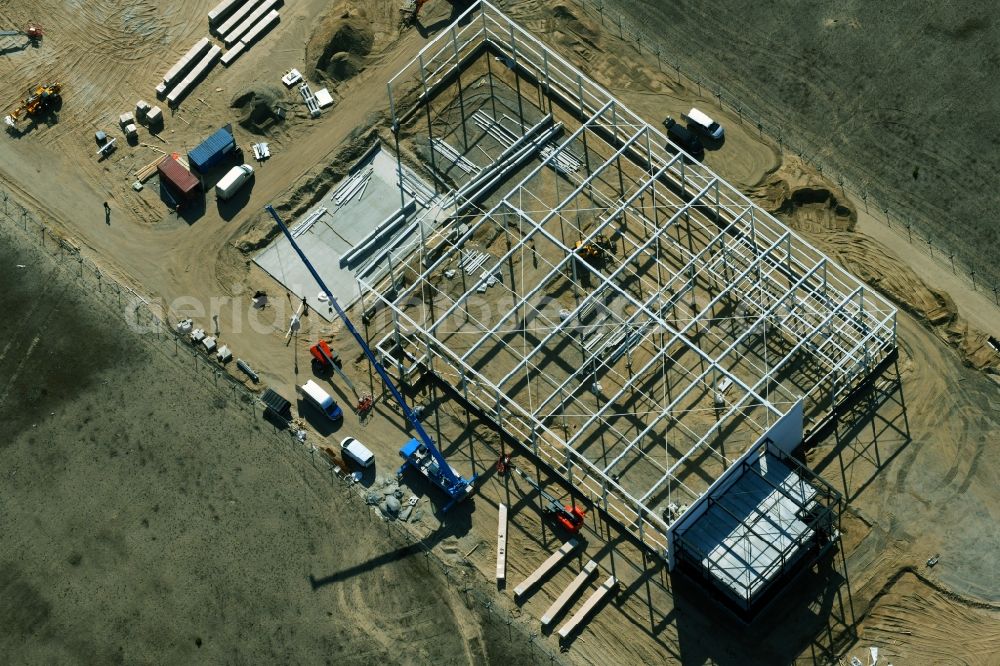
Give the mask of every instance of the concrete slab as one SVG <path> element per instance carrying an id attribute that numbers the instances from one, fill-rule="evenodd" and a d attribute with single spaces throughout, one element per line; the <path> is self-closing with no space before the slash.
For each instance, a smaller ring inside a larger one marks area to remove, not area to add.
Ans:
<path id="1" fill-rule="evenodd" d="M 347 179 L 331 188 L 316 205 L 299 218 L 285 221 L 295 235 L 295 239 L 341 305 L 346 309 L 360 297 L 354 273 L 362 267 L 351 270 L 340 268 L 340 257 L 364 239 L 384 220 L 399 209 L 403 201 L 397 182 L 397 163 L 394 155 L 383 147 L 354 166 L 354 174 L 371 166 L 371 175 L 355 194 L 338 205 L 333 199 Z M 320 289 L 283 234 L 255 257 L 254 262 L 300 299 L 304 297 L 311 309 L 331 322 L 335 316 L 328 304 L 318 299 Z M 414 218 L 424 215 L 427 209 L 418 199 Z M 404 168 L 405 177 L 430 187 L 409 170 Z M 403 243 L 403 238 L 396 236 L 387 240 L 392 247 Z M 327 209 L 303 230 L 301 226 L 321 210 Z M 413 200 L 411 194 L 405 193 L 405 202 Z"/>

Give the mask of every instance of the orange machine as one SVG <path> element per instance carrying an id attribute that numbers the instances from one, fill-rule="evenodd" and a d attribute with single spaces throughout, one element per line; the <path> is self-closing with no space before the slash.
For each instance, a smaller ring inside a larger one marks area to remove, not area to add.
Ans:
<path id="1" fill-rule="evenodd" d="M 35 24 L 31 24 L 24 30 L 0 30 L 0 37 L 11 36 L 26 36 L 31 44 L 36 44 L 41 41 L 44 33 L 41 27 Z"/>
<path id="2" fill-rule="evenodd" d="M 56 83 L 38 85 L 20 105 L 4 118 L 5 124 L 12 127 L 25 115 L 32 117 L 43 115 L 49 111 L 58 109 L 61 105 L 61 83 Z"/>
<path id="3" fill-rule="evenodd" d="M 339 365 L 340 360 L 338 355 L 332 351 L 326 341 L 320 340 L 318 343 L 310 347 L 310 352 L 316 365 L 325 370 L 333 370 L 333 366 Z"/>

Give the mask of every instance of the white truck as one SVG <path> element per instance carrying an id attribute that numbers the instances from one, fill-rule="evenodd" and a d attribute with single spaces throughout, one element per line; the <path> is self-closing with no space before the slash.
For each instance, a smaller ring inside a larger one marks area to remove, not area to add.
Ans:
<path id="1" fill-rule="evenodd" d="M 310 379 L 305 384 L 300 387 L 303 397 L 332 421 L 338 421 L 343 418 L 343 412 L 331 396 L 314 381 Z"/>
<path id="2" fill-rule="evenodd" d="M 360 466 L 364 468 L 370 467 L 374 462 L 374 455 L 368 448 L 355 438 L 351 437 L 347 437 L 341 442 L 342 451 L 342 455 L 353 460 Z"/>
<path id="3" fill-rule="evenodd" d="M 216 192 L 219 199 L 225 200 L 231 197 L 253 174 L 253 169 L 251 165 L 244 164 L 232 168 L 216 185 Z"/>

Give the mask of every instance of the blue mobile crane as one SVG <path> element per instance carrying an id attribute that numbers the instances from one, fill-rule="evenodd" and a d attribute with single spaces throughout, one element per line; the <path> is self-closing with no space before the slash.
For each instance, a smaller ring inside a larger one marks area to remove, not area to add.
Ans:
<path id="1" fill-rule="evenodd" d="M 398 473 L 403 473 L 407 467 L 414 467 L 449 496 L 449 501 L 441 510 L 447 510 L 473 493 L 476 473 L 469 479 L 463 478 L 449 465 L 399 391 L 364 339 L 359 333 L 311 263 L 296 242 L 291 233 L 272 206 L 268 205 L 264 208 L 271 215 L 327 298 L 329 303 L 357 342 L 402 410 L 407 420 L 420 437 L 408 441 L 399 452 L 404 461 Z"/>

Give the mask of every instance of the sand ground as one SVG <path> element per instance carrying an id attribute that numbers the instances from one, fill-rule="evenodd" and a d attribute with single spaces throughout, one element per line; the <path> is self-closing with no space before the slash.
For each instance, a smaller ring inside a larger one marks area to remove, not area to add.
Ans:
<path id="1" fill-rule="evenodd" d="M 108 345 L 84 356 L 96 369 L 52 368 L 61 406 L 46 410 L 27 392 L 5 470 L 51 470 L 53 483 L 15 485 L 18 526 L 3 584 L 37 610 L 15 638 L 22 650 L 38 650 L 32 631 L 66 637 L 67 651 L 26 655 L 72 655 L 78 646 L 112 657 L 119 646 L 109 638 L 139 614 L 135 639 L 123 642 L 179 659 L 213 648 L 220 660 L 261 659 L 288 645 L 367 660 L 408 661 L 393 645 L 406 641 L 391 622 L 380 626 L 378 652 L 362 653 L 373 642 L 357 625 L 360 617 L 406 615 L 421 638 L 420 607 L 445 620 L 440 654 L 423 642 L 414 654 L 467 659 L 475 642 L 446 640 L 474 635 L 480 622 L 447 620 L 455 601 L 426 596 L 436 585 L 413 590 L 406 561 L 376 569 L 388 580 L 375 596 L 364 594 L 372 579 L 305 591 L 302 577 L 347 570 L 394 549 L 313 472 L 242 415 L 237 404 L 191 399 L 193 384 L 185 372 L 172 381 L 164 363 Z M 981 331 L 998 331 L 997 309 L 935 265 L 924 265 L 861 211 L 854 225 L 841 224 L 830 200 L 792 210 L 785 219 L 836 257 L 913 310 L 900 315 L 901 359 L 880 397 L 808 455 L 809 462 L 851 500 L 842 553 L 768 612 L 770 630 L 746 629 L 685 596 L 668 576 L 594 518 L 588 533 L 595 554 L 621 567 L 637 566 L 624 593 L 577 638 L 565 656 L 581 663 L 834 661 L 872 639 L 900 663 L 919 661 L 931 620 L 947 625 L 940 639 L 976 634 L 984 640 L 948 647 L 968 661 L 988 662 L 995 631 L 997 553 L 981 534 L 995 519 L 997 472 L 988 444 L 999 441 L 996 382 L 964 362 L 997 363 L 983 351 Z M 242 210 L 209 210 L 191 223 L 166 212 L 156 198 L 129 192 L 129 171 L 156 156 L 141 145 L 109 163 L 94 164 L 89 143 L 94 124 L 107 124 L 133 96 L 149 96 L 156 74 L 122 78 L 122 102 L 93 97 L 84 114 L 74 110 L 70 94 L 58 122 L 7 142 L 0 164 L 3 190 L 68 236 L 105 270 L 170 305 L 187 298 L 203 326 L 217 312 L 224 342 L 259 369 L 261 379 L 289 396 L 309 373 L 299 364 L 313 335 L 328 335 L 342 350 L 351 346 L 343 334 L 310 320 L 300 339 L 286 346 L 282 335 L 288 311 L 275 306 L 250 327 L 248 293 L 269 284 L 236 248 L 264 204 L 335 179 L 345 149 L 385 109 L 384 83 L 425 41 L 417 30 L 394 35 L 388 6 L 372 3 L 380 44 L 361 75 L 337 87 L 340 106 L 314 123 L 297 116 L 274 137 L 275 157 L 262 167 Z M 635 51 L 570 6 L 530 2 L 506 3 L 515 17 L 582 64 L 585 71 L 654 123 L 699 99 L 697 88 L 648 62 L 636 61 Z M 515 504 L 510 577 L 526 573 L 553 548 L 554 537 L 541 526 L 526 493 L 489 474 L 473 504 L 441 525 L 432 515 L 414 528 L 447 564 L 471 563 L 487 580 L 493 575 L 496 502 Z M 227 100 L 253 74 L 271 78 L 301 63 L 308 22 L 284 19 L 280 28 L 235 67 L 202 84 L 205 102 L 185 102 L 162 137 L 179 151 L 233 116 Z M 781 203 L 773 192 L 815 185 L 815 176 L 756 131 L 723 114 L 728 130 L 726 150 L 707 155 L 708 164 L 767 204 Z M 55 296 L 38 301 L 39 286 L 30 286 L 19 307 L 36 319 L 7 324 L 29 362 L 53 347 L 32 340 L 53 318 Z M 393 410 L 383 407 L 364 427 L 349 418 L 339 433 L 364 437 L 381 460 L 392 461 L 405 432 Z M 460 468 L 488 472 L 496 458 L 496 437 L 453 420 L 453 454 Z M 199 36 L 208 2 L 178 4 L 168 41 L 178 56 Z M 79 39 L 84 27 L 54 25 L 42 51 L 20 54 L 39 59 L 52 42 L 77 54 L 100 48 Z M 22 67 L 11 53 L 0 60 L 0 74 L 29 77 L 51 65 L 70 83 L 74 57 Z M 142 396 L 154 414 L 123 413 L 119 421 L 82 387 L 101 387 L 119 403 Z M 495 602 L 509 612 L 537 617 L 550 600 L 548 588 L 518 607 L 505 592 Z M 58 320 L 92 327 L 60 344 L 106 344 L 78 307 Z M 136 67 L 160 67 L 155 49 L 140 50 Z M 47 429 L 46 440 L 61 447 L 39 461 L 38 433 Z M 322 4 L 310 1 L 282 11 L 308 18 Z M 356 383 L 370 375 L 357 357 L 345 359 Z M 350 616 L 342 609 L 375 599 L 382 605 Z M 98 569 L 77 583 L 72 576 L 93 560 Z M 166 539 L 184 549 L 168 559 L 160 549 Z M 175 498 L 169 515 L 151 488 Z M 446 8 L 429 5 L 428 22 L 448 16 Z M 142 610 L 147 597 L 165 597 L 165 607 Z M 312 606 L 325 591 L 336 604 L 323 610 Z M 826 183 L 833 201 L 860 208 Z M 105 225 L 101 202 L 112 201 L 112 225 Z M 946 593 L 912 580 L 908 566 Z M 0 378 L 34 376 L 15 366 Z M 934 553 L 942 557 L 932 570 L 923 564 Z M 266 637 L 249 628 L 252 621 L 268 628 Z M 338 397 L 350 405 L 351 395 L 335 384 Z M 121 355 L 131 359 L 124 373 L 116 369 Z M 109 630 L 106 617 L 125 618 Z M 908 597 L 931 600 L 914 608 Z M 219 621 L 221 610 L 238 620 Z"/>
<path id="2" fill-rule="evenodd" d="M 134 332 L 110 303 L 115 297 L 88 292 L 94 285 L 81 282 L 75 260 L 54 258 L 6 221 L 0 228 L 0 264 L 3 268 L 5 317 L 0 325 L 0 391 L 3 536 L 0 540 L 0 647 L 5 663 L 523 663 L 540 654 L 514 626 L 501 622 L 461 590 L 471 585 L 452 582 L 419 550 L 393 536 L 354 493 L 267 423 L 184 354 L 175 356 L 170 344 Z"/>
<path id="3" fill-rule="evenodd" d="M 687 1 L 665 4 L 651 0 L 583 1 L 592 7 L 603 6 L 608 30 L 616 32 L 617 15 L 659 43 L 665 61 L 704 81 L 704 104 L 712 104 L 717 86 L 751 115 L 779 131 L 789 144 L 815 158 L 832 174 L 841 174 L 858 192 L 868 191 L 876 214 L 886 205 L 901 226 L 908 221 L 939 248 L 955 252 L 958 260 L 977 271 L 984 283 L 995 287 L 1000 279 L 993 257 L 1000 253 L 1000 234 L 988 220 L 995 218 L 1000 202 L 990 182 L 1000 163 L 1000 141 L 983 130 L 1000 109 L 1000 99 L 987 82 L 996 66 L 996 42 L 999 28 L 983 4 L 937 5 L 906 1 L 887 6 L 837 1 L 804 5 L 790 0 L 765 5 L 738 0 L 709 4 Z"/>

